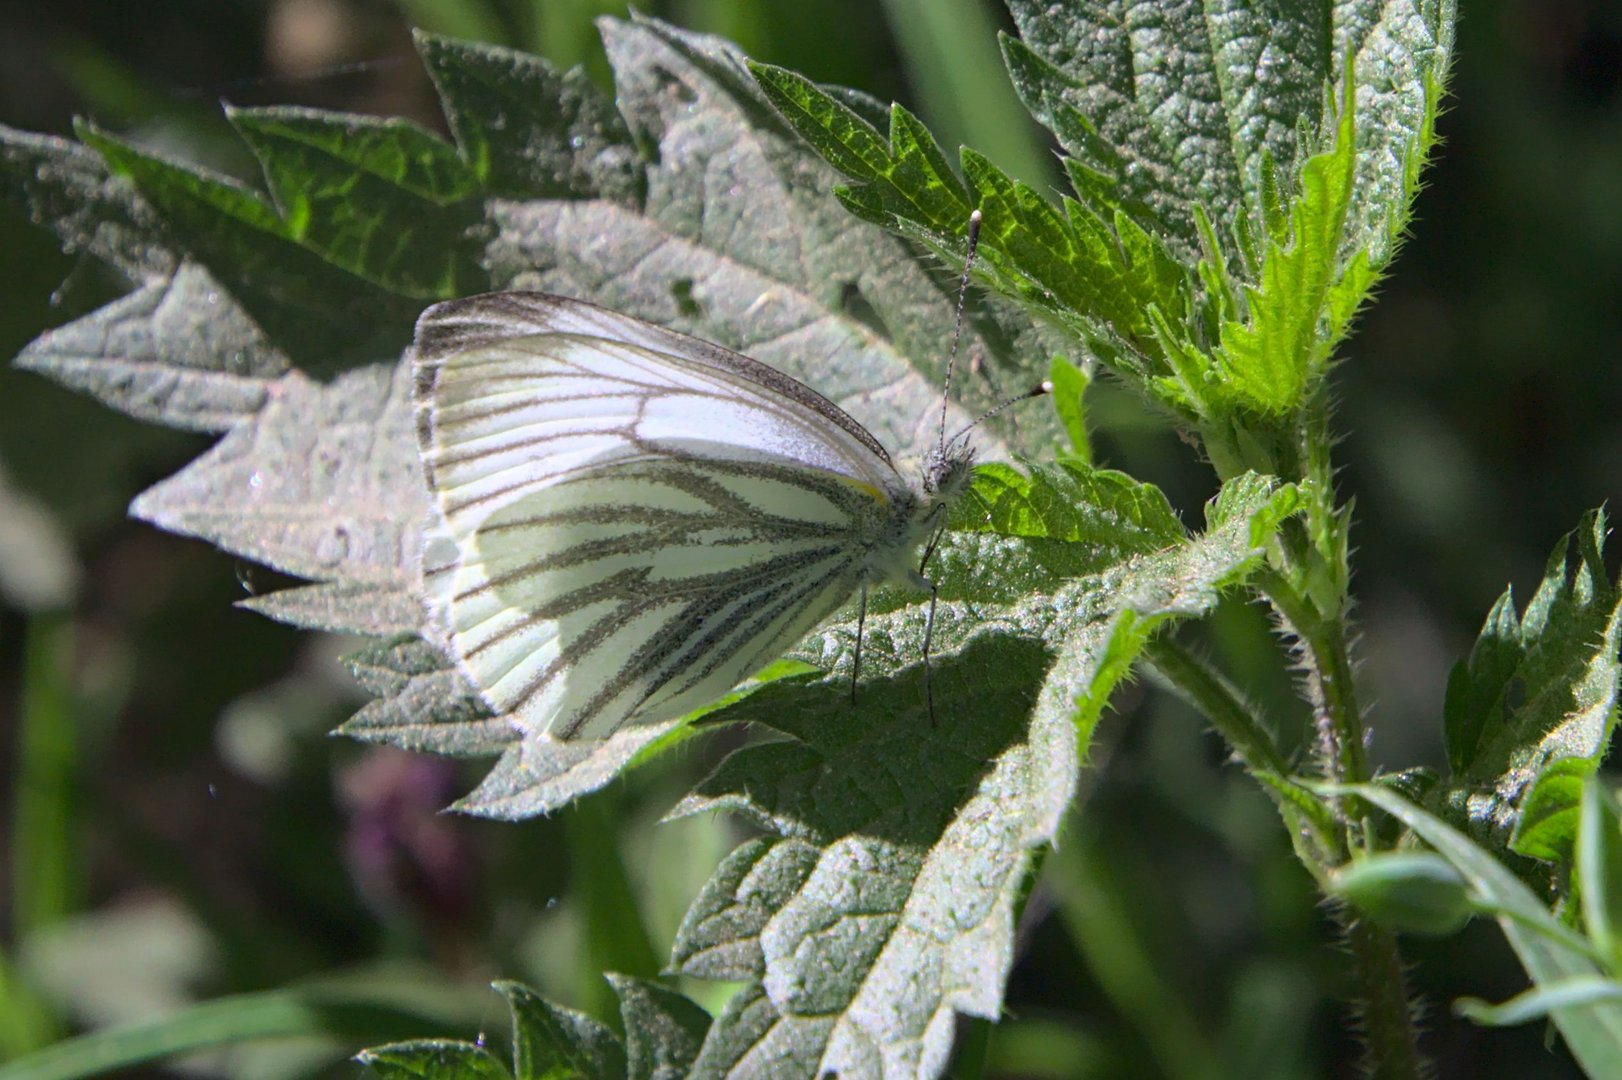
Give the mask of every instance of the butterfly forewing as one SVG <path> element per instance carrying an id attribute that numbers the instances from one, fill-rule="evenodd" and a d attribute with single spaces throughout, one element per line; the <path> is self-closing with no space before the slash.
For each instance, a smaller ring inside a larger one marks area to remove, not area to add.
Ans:
<path id="1" fill-rule="evenodd" d="M 847 600 L 862 580 L 868 551 L 909 513 L 913 498 L 872 436 L 834 405 L 781 373 L 735 353 L 580 302 L 538 294 L 505 293 L 435 306 L 418 323 L 416 407 L 422 450 L 451 557 L 429 571 L 429 589 L 455 656 L 495 709 L 560 737 L 604 737 L 624 724 L 667 720 L 708 702 L 768 662 Z"/>

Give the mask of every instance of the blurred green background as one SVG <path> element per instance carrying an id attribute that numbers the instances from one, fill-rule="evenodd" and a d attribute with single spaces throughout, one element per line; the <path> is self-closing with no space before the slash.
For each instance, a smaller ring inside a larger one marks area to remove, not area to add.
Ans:
<path id="1" fill-rule="evenodd" d="M 333 661 L 350 644 L 302 635 L 230 606 L 265 573 L 124 519 L 128 499 L 202 451 L 207 441 L 136 423 L 26 373 L 0 369 L 0 815 L 0 1058 L 70 1033 L 229 994 L 317 982 L 419 989 L 425 1026 L 377 1035 L 499 1033 L 503 1011 L 486 982 L 517 977 L 578 1008 L 609 1010 L 599 970 L 656 971 L 685 904 L 739 833 L 727 822 L 654 823 L 723 748 L 691 749 L 550 820 L 508 826 L 436 814 L 479 770 L 363 748 L 324 735 L 362 700 Z M 1337 369 L 1342 480 L 1357 505 L 1355 578 L 1374 757 L 1388 769 L 1441 762 L 1440 709 L 1447 672 L 1506 583 L 1528 598 L 1550 549 L 1587 509 L 1622 494 L 1622 364 L 1622 6 L 1572 0 L 1465 1 L 1453 93 L 1408 245 Z M 1350 1077 L 1357 1046 L 1338 1008 L 1344 958 L 1270 808 L 1183 707 L 1141 683 L 1115 702 L 1078 815 L 1029 907 L 1005 1021 L 992 1036 L 987 1070 L 998 1076 Z M 252 164 L 220 118 L 219 103 L 293 103 L 409 116 L 442 127 L 408 34 L 411 26 L 516 45 L 609 79 L 589 19 L 624 7 L 594 0 L 160 0 L 149 4 L 63 0 L 49 6 L 0 5 L 0 122 L 63 134 L 77 114 L 248 177 Z M 738 41 L 752 56 L 914 106 L 948 144 L 970 143 L 1033 183 L 1056 178 L 1040 132 L 1019 114 L 991 41 L 1007 15 L 989 0 L 669 0 L 642 9 Z M 1493 1033 L 1452 1020 L 1445 1004 L 1465 992 L 1501 1000 L 1525 983 L 1494 927 L 1476 924 L 1455 939 L 1406 943 L 1442 1077 L 1576 1076 L 1563 1051 L 1545 1049 L 1540 1026 Z M 0 206 L 0 355 L 116 294 L 117 282 Z M 1091 404 L 1102 461 L 1164 485 L 1192 522 L 1213 481 L 1186 448 L 1105 383 Z M 1257 611 L 1233 605 L 1204 632 L 1205 643 L 1276 716 L 1299 723 L 1288 677 Z M 192 1063 L 231 1076 L 355 1075 L 345 1038 L 262 1042 Z"/>

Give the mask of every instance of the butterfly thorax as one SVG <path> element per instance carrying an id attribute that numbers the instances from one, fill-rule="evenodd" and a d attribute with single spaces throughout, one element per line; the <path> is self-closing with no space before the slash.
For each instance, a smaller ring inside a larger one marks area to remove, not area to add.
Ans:
<path id="1" fill-rule="evenodd" d="M 966 488 L 973 469 L 974 451 L 965 442 L 958 442 L 930 452 L 924 461 L 917 487 L 897 482 L 885 503 L 885 512 L 860 530 L 866 534 L 866 553 L 862 575 L 868 584 L 899 583 L 927 587 L 920 574 L 920 550 L 941 527 L 952 503 Z"/>

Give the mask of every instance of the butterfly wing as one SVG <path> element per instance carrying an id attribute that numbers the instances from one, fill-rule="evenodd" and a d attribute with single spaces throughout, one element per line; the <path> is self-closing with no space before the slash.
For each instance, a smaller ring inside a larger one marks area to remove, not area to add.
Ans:
<path id="1" fill-rule="evenodd" d="M 430 557 L 429 590 L 455 657 L 495 710 L 559 737 L 605 737 L 623 725 L 668 720 L 712 700 L 767 663 L 847 600 L 860 581 L 868 550 L 906 516 L 911 495 L 872 436 L 836 406 L 778 371 L 716 346 L 586 303 L 537 293 L 501 293 L 435 305 L 417 325 L 415 392 L 420 446 L 450 551 L 438 566 Z"/>

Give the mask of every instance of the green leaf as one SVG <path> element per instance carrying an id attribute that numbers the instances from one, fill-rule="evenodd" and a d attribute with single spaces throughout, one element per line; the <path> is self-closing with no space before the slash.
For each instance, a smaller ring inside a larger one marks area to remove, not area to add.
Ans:
<path id="1" fill-rule="evenodd" d="M 745 918 L 729 925 L 746 936 L 718 943 L 716 911 L 730 906 L 714 881 L 683 928 L 708 930 L 701 945 L 678 935 L 676 957 L 704 955 L 700 969 L 714 970 L 716 950 L 731 951 L 734 970 L 758 966 L 767 995 L 745 1019 L 724 1012 L 711 1029 L 695 1071 L 703 1074 L 748 1072 L 748 1062 L 790 1057 L 844 1073 L 877 1073 L 881 1059 L 893 1070 L 937 1073 L 949 1048 L 952 1011 L 995 1017 L 1012 947 L 1013 912 L 1030 850 L 1048 837 L 1068 794 L 1076 744 L 1068 713 L 1027 729 L 1027 719 L 1049 659 L 1038 642 L 988 637 L 932 670 L 937 722 L 932 725 L 923 704 L 922 668 L 864 686 L 859 709 L 849 708 L 848 687 L 832 680 L 812 690 L 765 688 L 732 711 L 794 736 L 798 742 L 750 747 L 735 753 L 673 813 L 731 809 L 773 832 L 776 843 L 816 847 L 815 863 L 797 885 L 758 879 L 749 884 L 787 897 L 756 934 Z M 794 864 L 775 856 L 754 863 L 777 872 Z M 987 674 L 997 670 L 996 694 L 987 694 Z M 734 891 L 731 906 L 749 901 Z M 730 868 L 721 882 L 738 881 Z"/>
<path id="2" fill-rule="evenodd" d="M 622 1020 L 626 1031 L 628 1065 L 626 1075 L 629 1080 L 679 1080 L 688 1076 L 711 1023 L 711 1017 L 698 1005 L 682 995 L 652 982 L 611 975 L 609 979 L 620 999 Z"/>
<path id="3" fill-rule="evenodd" d="M 1359 248 L 1376 241 L 1375 263 L 1382 266 L 1406 216 L 1418 167 L 1431 140 L 1429 127 L 1453 48 L 1454 4 L 1435 0 L 1411 0 L 1381 5 L 1271 4 L 1258 2 L 1104 6 L 1086 11 L 1030 0 L 1009 0 L 1020 41 L 1005 40 L 1004 51 L 1016 89 L 1033 113 L 1054 132 L 1067 154 L 1114 206 L 1144 205 L 1187 253 L 1197 248 L 1194 209 L 1203 206 L 1213 221 L 1261 223 L 1263 162 L 1270 158 L 1284 176 L 1296 172 L 1299 127 L 1325 114 L 1325 90 L 1339 80 L 1348 61 L 1366 119 L 1358 135 L 1356 191 L 1351 235 Z"/>
<path id="4" fill-rule="evenodd" d="M 1323 374 L 1336 338 L 1321 331 L 1331 288 L 1340 277 L 1340 252 L 1355 179 L 1354 99 L 1348 90 L 1332 148 L 1307 160 L 1302 170 L 1300 194 L 1291 204 L 1287 239 L 1273 230 L 1264 249 L 1258 286 L 1244 288 L 1246 319 L 1223 322 L 1217 358 L 1223 377 L 1222 392 L 1240 404 L 1264 414 L 1282 414 L 1300 407 L 1311 384 Z M 1336 320 L 1343 331 L 1354 299 L 1339 298 Z M 1360 279 L 1366 291 L 1370 278 L 1360 270 Z"/>
<path id="5" fill-rule="evenodd" d="M 1093 464 L 1090 438 L 1086 422 L 1085 393 L 1092 380 L 1090 375 L 1060 355 L 1052 359 L 1048 377 L 1051 384 L 1054 407 L 1066 434 L 1069 453 L 1085 464 Z"/>
<path id="6" fill-rule="evenodd" d="M 1547 1018 L 1557 1010 L 1594 1003 L 1608 1003 L 1622 1001 L 1622 983 L 1606 978 L 1579 976 L 1544 986 L 1538 986 L 1495 1006 L 1475 998 L 1461 998 L 1454 1003 L 1455 1013 L 1481 1026 L 1509 1026 Z"/>
<path id="7" fill-rule="evenodd" d="M 1578 876 L 1584 925 L 1590 939 L 1613 975 L 1622 972 L 1622 807 L 1614 790 L 1592 774 L 1585 781 L 1579 812 L 1575 865 Z"/>
<path id="8" fill-rule="evenodd" d="M 1360 785 L 1339 790 L 1363 799 L 1395 817 L 1416 833 L 1461 872 L 1480 902 L 1497 910 L 1499 926 L 1533 982 L 1540 988 L 1557 987 L 1573 979 L 1595 979 L 1603 976 L 1581 939 L 1575 939 L 1512 872 L 1464 835 L 1388 789 L 1373 785 Z M 1609 998 L 1552 1008 L 1551 1017 L 1575 1058 L 1590 1076 L 1613 1075 L 1622 1065 L 1622 1002 Z"/>
<path id="9" fill-rule="evenodd" d="M 0 190 L 34 222 L 55 232 L 66 251 L 83 251 L 115 268 L 136 284 L 175 273 L 180 260 L 164 230 L 163 221 L 128 179 L 116 174 L 96 151 L 65 139 L 25 132 L 0 125 Z"/>
<path id="10" fill-rule="evenodd" d="M 483 218 L 478 179 L 450 145 L 411 122 L 284 107 L 228 110 L 228 116 L 260 161 L 271 193 L 292 237 L 348 271 L 399 294 L 426 299 L 446 299 L 488 287 L 476 262 L 479 246 L 474 228 Z"/>
<path id="11" fill-rule="evenodd" d="M 174 273 L 153 276 L 131 293 L 78 320 L 42 335 L 21 352 L 14 363 L 97 398 L 108 406 L 144 420 L 188 430 L 222 432 L 251 417 L 264 405 L 278 378 L 287 373 L 288 360 L 202 266 L 190 261 L 181 263 Z"/>
<path id="12" fill-rule="evenodd" d="M 1555 760 L 1542 770 L 1523 798 L 1510 848 L 1519 854 L 1569 866 L 1574 858 L 1580 806 L 1585 779 L 1594 774 L 1597 763 L 1591 759 L 1574 758 Z"/>
<path id="13" fill-rule="evenodd" d="M 644 184 L 643 164 L 621 115 L 579 68 L 560 74 L 542 58 L 499 46 L 476 44 L 418 32 L 417 47 L 438 90 L 449 126 L 463 157 L 491 195 L 509 198 L 603 198 L 622 203 L 639 203 Z"/>
<path id="14" fill-rule="evenodd" d="M 419 1040 L 382 1046 L 365 1051 L 356 1058 L 384 1080 L 513 1080 L 513 1076 L 501 1062 L 482 1047 L 471 1043 L 448 1040 Z"/>
<path id="15" fill-rule="evenodd" d="M 552 1004 L 524 985 L 514 982 L 497 982 L 495 987 L 507 1000 L 512 1019 L 514 1080 L 615 1080 L 626 1075 L 626 1053 L 617 1036 L 597 1021 L 581 1013 Z"/>
<path id="16" fill-rule="evenodd" d="M 1456 666 L 1449 679 L 1444 715 L 1447 750 L 1453 777 L 1433 798 L 1450 812 L 1502 845 L 1515 830 L 1523 795 L 1545 766 L 1560 759 L 1579 759 L 1596 766 L 1608 748 L 1616 720 L 1619 646 L 1622 642 L 1622 597 L 1606 572 L 1603 557 L 1605 514 L 1595 511 L 1552 552 L 1538 590 L 1519 617 L 1509 590 L 1495 604 L 1467 661 Z M 1575 542 L 1575 560 L 1566 554 Z"/>
<path id="17" fill-rule="evenodd" d="M 309 370 L 327 373 L 398 351 L 418 304 L 384 291 L 345 272 L 299 242 L 294 231 L 260 195 L 227 178 L 152 154 L 87 125 L 80 125 L 79 136 L 104 157 L 113 172 L 131 181 L 162 221 L 169 241 L 203 264 L 237 300 L 273 343 Z"/>

